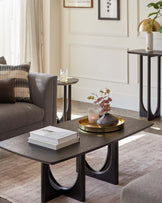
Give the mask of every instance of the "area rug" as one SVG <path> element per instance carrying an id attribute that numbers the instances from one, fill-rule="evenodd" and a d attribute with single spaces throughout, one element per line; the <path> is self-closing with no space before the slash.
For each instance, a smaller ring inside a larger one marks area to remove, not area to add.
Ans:
<path id="1" fill-rule="evenodd" d="M 120 142 L 119 153 L 119 185 L 115 185 L 104 182 L 90 177 L 86 177 L 86 203 L 120 203 L 120 194 L 122 187 L 129 183 L 131 181 L 149 172 L 162 166 L 162 136 L 156 134 L 148 133 L 143 131 L 129 138 L 127 138 Z M 14 203 L 41 203 L 40 196 L 40 181 L 41 183 L 40 174 L 40 163 L 13 154 L 0 160 L 0 197 L 4 198 Z M 75 167 L 75 158 L 51 167 L 53 172 L 56 178 L 62 185 L 67 186 L 72 185 L 75 181 L 76 176 Z M 97 169 L 101 167 L 103 163 L 105 158 L 106 148 L 102 148 L 102 149 L 89 153 L 86 158 L 90 165 Z M 78 203 L 79 201 L 70 198 L 63 195 L 49 202 L 50 203 Z"/>

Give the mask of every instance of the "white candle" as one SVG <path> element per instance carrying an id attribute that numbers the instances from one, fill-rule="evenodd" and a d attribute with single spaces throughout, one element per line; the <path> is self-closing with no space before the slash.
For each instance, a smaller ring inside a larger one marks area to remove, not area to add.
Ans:
<path id="1" fill-rule="evenodd" d="M 88 108 L 88 119 L 89 123 L 96 123 L 99 118 L 99 111 L 98 107 L 91 107 L 93 108 Z"/>
<path id="2" fill-rule="evenodd" d="M 63 82 L 67 82 L 68 78 L 68 71 L 69 70 L 65 69 L 66 70 L 60 69 L 60 81 Z"/>

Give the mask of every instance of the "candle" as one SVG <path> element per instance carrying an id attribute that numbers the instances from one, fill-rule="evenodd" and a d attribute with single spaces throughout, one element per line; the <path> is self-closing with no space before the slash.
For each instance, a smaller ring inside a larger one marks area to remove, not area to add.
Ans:
<path id="1" fill-rule="evenodd" d="M 69 70 L 65 69 L 66 70 L 60 69 L 60 81 L 63 82 L 67 82 L 68 78 L 68 71 Z"/>
<path id="2" fill-rule="evenodd" d="M 88 108 L 88 119 L 89 123 L 94 123 L 95 124 L 99 118 L 99 111 L 98 107 L 91 107 L 93 108 Z"/>

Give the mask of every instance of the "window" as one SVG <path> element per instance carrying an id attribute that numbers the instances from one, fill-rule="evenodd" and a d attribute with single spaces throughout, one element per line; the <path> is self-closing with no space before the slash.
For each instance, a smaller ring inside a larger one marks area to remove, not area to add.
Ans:
<path id="1" fill-rule="evenodd" d="M 23 47 L 25 43 L 23 39 L 25 35 L 24 36 L 25 28 L 26 24 L 25 23 L 26 8 L 25 5 L 26 1 L 24 0 L 0 0 L 0 50 L 0 56 L 5 56 L 6 59 L 8 64 L 18 64 L 21 62 L 22 54 L 22 47 Z"/>

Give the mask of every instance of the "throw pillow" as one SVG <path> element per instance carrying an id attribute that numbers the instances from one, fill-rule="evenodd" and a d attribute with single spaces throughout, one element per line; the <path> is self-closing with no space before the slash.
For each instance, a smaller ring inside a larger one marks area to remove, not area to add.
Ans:
<path id="1" fill-rule="evenodd" d="M 30 102 L 30 97 L 29 82 L 28 78 L 30 67 L 30 65 L 28 64 L 18 65 L 14 66 L 10 65 L 4 65 L 0 64 L 0 78 L 1 80 L 14 78 L 16 79 L 15 88 L 14 87 L 16 101 Z"/>
<path id="2" fill-rule="evenodd" d="M 6 61 L 6 60 L 4 56 L 3 56 L 1 57 L 0 58 L 0 64 L 7 64 Z"/>
<path id="3" fill-rule="evenodd" d="M 14 95 L 15 79 L 16 78 L 11 78 L 13 79 L 0 80 L 0 103 L 15 103 L 16 100 Z"/>

